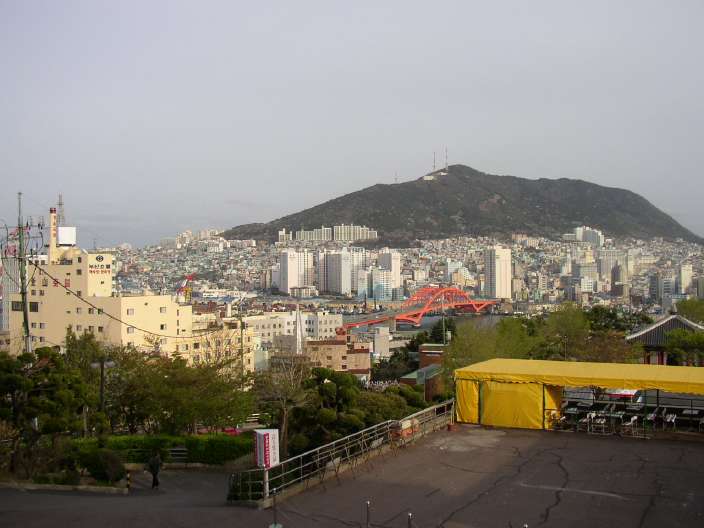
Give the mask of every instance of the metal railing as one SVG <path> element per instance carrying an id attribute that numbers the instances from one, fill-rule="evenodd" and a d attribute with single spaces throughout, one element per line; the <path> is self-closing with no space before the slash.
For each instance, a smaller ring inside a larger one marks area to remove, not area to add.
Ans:
<path id="1" fill-rule="evenodd" d="M 441 428 L 451 422 L 454 410 L 454 400 L 450 400 L 428 408 L 399 420 L 391 420 L 380 423 L 286 460 L 275 466 L 267 469 L 257 468 L 232 474 L 229 478 L 227 501 L 258 501 L 280 493 L 295 485 L 316 480 L 320 482 L 333 475 L 338 475 L 343 468 L 352 468 L 363 463 L 387 446 L 391 447 L 405 444 L 427 433 Z"/>

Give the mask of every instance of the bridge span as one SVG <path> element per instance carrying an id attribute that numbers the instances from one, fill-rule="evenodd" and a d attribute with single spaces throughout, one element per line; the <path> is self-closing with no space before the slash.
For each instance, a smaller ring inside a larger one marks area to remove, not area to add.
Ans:
<path id="1" fill-rule="evenodd" d="M 453 309 L 457 311 L 472 313 L 478 313 L 490 306 L 496 304 L 496 300 L 473 300 L 468 293 L 454 287 L 425 287 L 420 289 L 410 298 L 405 301 L 398 309 L 370 314 L 361 315 L 359 320 L 345 322 L 340 330 L 346 332 L 355 327 L 366 326 L 391 321 L 418 326 L 425 315 L 442 312 L 448 309 Z"/>

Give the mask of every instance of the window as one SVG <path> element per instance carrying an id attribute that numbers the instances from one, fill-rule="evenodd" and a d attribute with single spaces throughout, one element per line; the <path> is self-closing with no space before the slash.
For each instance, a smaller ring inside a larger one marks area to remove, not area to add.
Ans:
<path id="1" fill-rule="evenodd" d="M 177 317 L 180 316 L 180 310 L 177 309 Z"/>
<path id="2" fill-rule="evenodd" d="M 99 314 L 97 315 L 101 315 L 103 314 L 103 310 L 99 308 L 97 313 Z"/>
<path id="3" fill-rule="evenodd" d="M 37 302 L 30 302 L 29 305 L 29 311 L 32 312 L 38 312 L 39 310 L 39 303 Z"/>
<path id="4" fill-rule="evenodd" d="M 41 329 L 45 329 L 46 327 L 46 323 L 40 322 L 39 324 L 39 328 Z"/>
<path id="5" fill-rule="evenodd" d="M 12 311 L 22 311 L 22 303 L 19 301 L 12 301 L 11 305 Z"/>
<path id="6" fill-rule="evenodd" d="M 82 275 L 82 271 L 81 269 L 77 269 L 76 271 L 76 275 Z"/>
<path id="7" fill-rule="evenodd" d="M 95 332 L 94 331 L 94 325 L 93 327 L 92 325 L 88 327 L 88 331 L 91 333 Z"/>
<path id="8" fill-rule="evenodd" d="M 39 289 L 39 294 L 40 296 L 44 296 L 45 294 L 45 292 L 42 288 L 40 291 Z"/>
<path id="9" fill-rule="evenodd" d="M 78 332 L 82 331 L 82 325 L 76 325 L 76 331 Z"/>
<path id="10" fill-rule="evenodd" d="M 98 331 L 99 333 L 103 333 L 104 329 L 104 327 L 102 326 L 98 326 Z"/>
<path id="11" fill-rule="evenodd" d="M 82 315 L 82 309 L 81 307 L 77 307 L 76 310 L 76 314 L 80 315 L 81 313 Z"/>
<path id="12" fill-rule="evenodd" d="M 37 294 L 37 291 L 34 289 L 31 290 L 31 295 L 34 296 L 38 295 Z"/>
<path id="13" fill-rule="evenodd" d="M 161 314 L 165 314 L 167 311 L 166 307 L 160 307 L 160 309 L 159 309 Z"/>
<path id="14" fill-rule="evenodd" d="M 127 329 L 127 333 L 129 334 L 133 334 L 135 329 L 133 328 L 135 327 L 128 327 Z"/>
<path id="15" fill-rule="evenodd" d="M 134 315 L 134 309 L 132 308 L 128 308 L 126 313 L 127 313 L 128 316 L 133 315 Z"/>
<path id="16" fill-rule="evenodd" d="M 80 263 L 82 262 L 82 257 L 79 256 L 77 259 L 77 262 Z"/>
<path id="17" fill-rule="evenodd" d="M 160 330 L 166 330 L 166 324 L 160 324 Z"/>
<path id="18" fill-rule="evenodd" d="M 92 308 L 88 308 L 88 314 L 94 314 L 94 309 Z"/>
<path id="19" fill-rule="evenodd" d="M 160 341 L 160 344 L 165 345 L 167 344 L 167 340 L 166 338 L 162 338 Z"/>
<path id="20" fill-rule="evenodd" d="M 78 297 L 82 297 L 82 291 L 77 291 L 76 293 Z"/>
<path id="21" fill-rule="evenodd" d="M 196 350 L 200 348 L 200 344 L 198 343 L 194 343 L 193 345 L 193 349 Z"/>
<path id="22" fill-rule="evenodd" d="M 46 339 L 42 336 L 40 336 L 39 339 L 40 342 L 44 342 L 45 340 Z"/>
<path id="23" fill-rule="evenodd" d="M 183 349 L 187 351 L 189 349 L 189 345 L 188 344 L 184 344 L 183 347 Z"/>
<path id="24" fill-rule="evenodd" d="M 347 365 L 343 364 L 342 367 L 343 370 L 346 370 L 347 369 Z"/>
<path id="25" fill-rule="evenodd" d="M 111 265 L 110 264 L 106 264 L 105 267 L 105 269 L 110 269 L 111 267 Z"/>
<path id="26" fill-rule="evenodd" d="M 180 325 L 180 320 L 177 320 L 177 327 L 181 326 Z"/>
<path id="27" fill-rule="evenodd" d="M 48 280 L 47 278 L 43 278 L 42 282 L 42 286 L 44 287 L 48 287 Z"/>
<path id="28" fill-rule="evenodd" d="M 34 322 L 31 323 L 31 328 L 33 328 L 33 329 L 37 327 L 37 324 Z"/>

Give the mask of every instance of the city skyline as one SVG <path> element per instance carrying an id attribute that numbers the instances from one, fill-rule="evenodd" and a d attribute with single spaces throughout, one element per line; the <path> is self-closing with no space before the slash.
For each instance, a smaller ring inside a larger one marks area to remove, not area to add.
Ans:
<path id="1" fill-rule="evenodd" d="M 634 190 L 697 233 L 704 236 L 704 222 L 697 205 L 698 174 L 704 159 L 696 140 L 704 131 L 699 93 L 704 74 L 693 65 L 701 63 L 704 37 L 692 27 L 704 6 L 687 1 L 675 7 L 643 2 L 637 6 L 592 3 L 588 8 L 551 4 L 543 9 L 521 4 L 479 7 L 452 3 L 438 9 L 411 3 L 335 8 L 323 5 L 236 8 L 219 2 L 203 5 L 122 3 L 110 6 L 79 2 L 35 6 L 27 3 L 0 2 L 1 54 L 8 79 L 0 91 L 10 104 L 0 109 L 4 192 L 0 200 L 0 216 L 10 224 L 15 215 L 14 192 L 24 191 L 28 213 L 40 215 L 63 192 L 69 225 L 83 225 L 83 245 L 110 245 L 124 241 L 142 245 L 183 230 L 270 220 L 369 185 L 414 179 L 431 170 L 434 151 L 440 165 L 447 146 L 450 163 L 464 163 L 487 172 L 530 178 L 573 178 Z M 434 15 L 443 24 L 427 24 Z"/>

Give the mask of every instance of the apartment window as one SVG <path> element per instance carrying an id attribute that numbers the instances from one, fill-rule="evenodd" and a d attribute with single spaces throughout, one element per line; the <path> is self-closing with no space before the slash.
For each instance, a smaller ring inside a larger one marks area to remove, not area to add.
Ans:
<path id="1" fill-rule="evenodd" d="M 12 311 L 22 311 L 22 303 L 19 301 L 12 301 L 11 305 Z"/>
<path id="2" fill-rule="evenodd" d="M 42 281 L 42 286 L 44 287 L 48 287 L 48 279 L 46 278 L 45 277 Z"/>
<path id="3" fill-rule="evenodd" d="M 160 330 L 166 330 L 166 326 L 168 325 L 165 324 L 161 324 L 160 326 Z"/>
<path id="4" fill-rule="evenodd" d="M 344 364 L 341 366 L 342 370 L 346 370 L 347 369 L 347 365 Z"/>
<path id="5" fill-rule="evenodd" d="M 78 297 L 82 297 L 82 291 L 77 291 L 76 293 Z"/>
<path id="6" fill-rule="evenodd" d="M 177 319 L 177 320 L 176 324 L 178 328 L 180 325 L 180 320 Z"/>
<path id="7" fill-rule="evenodd" d="M 160 307 L 160 312 L 161 314 L 165 314 L 167 311 L 166 307 Z"/>
<path id="8" fill-rule="evenodd" d="M 67 291 L 65 292 L 67 296 L 72 294 L 71 293 L 70 291 L 69 291 Z"/>
<path id="9" fill-rule="evenodd" d="M 33 329 L 37 327 L 36 323 L 34 322 L 31 323 L 31 328 L 33 328 Z"/>
<path id="10" fill-rule="evenodd" d="M 332 359 L 332 356 L 327 356 L 326 360 L 327 359 L 329 361 L 333 360 Z"/>
<path id="11" fill-rule="evenodd" d="M 94 309 L 92 308 L 88 308 L 88 314 L 94 314 Z"/>
<path id="12" fill-rule="evenodd" d="M 79 256 L 77 259 L 77 262 L 80 263 L 82 262 L 82 257 Z"/>
<path id="13" fill-rule="evenodd" d="M 31 290 L 31 295 L 34 296 L 38 295 L 37 294 L 37 291 L 34 289 Z"/>
<path id="14" fill-rule="evenodd" d="M 128 346 L 132 346 L 135 344 L 131 341 L 128 341 L 127 344 Z"/>
<path id="15" fill-rule="evenodd" d="M 345 356 L 344 354 L 341 358 L 342 360 L 346 360 L 347 358 L 346 354 Z"/>
<path id="16" fill-rule="evenodd" d="M 134 309 L 132 308 L 128 308 L 126 313 L 127 313 L 128 316 L 134 315 Z"/>
<path id="17" fill-rule="evenodd" d="M 184 344 L 183 347 L 183 349 L 187 351 L 189 349 L 189 345 L 188 344 Z"/>
<path id="18" fill-rule="evenodd" d="M 39 294 L 40 296 L 44 296 L 45 295 L 45 291 L 43 290 L 39 290 Z"/>
<path id="19" fill-rule="evenodd" d="M 31 287 L 36 285 L 36 279 L 32 278 L 30 282 Z"/>
<path id="20" fill-rule="evenodd" d="M 167 340 L 166 338 L 162 338 L 160 341 L 160 344 L 165 345 L 167 344 Z"/>
<path id="21" fill-rule="evenodd" d="M 77 269 L 76 271 L 76 275 L 82 275 L 82 271 L 81 269 Z"/>
<path id="22" fill-rule="evenodd" d="M 196 350 L 200 348 L 200 344 L 198 343 L 194 343 L 193 345 L 193 349 Z"/>
<path id="23" fill-rule="evenodd" d="M 103 333 L 104 329 L 104 327 L 102 326 L 98 326 L 98 331 L 99 333 Z"/>
<path id="24" fill-rule="evenodd" d="M 127 329 L 127 333 L 129 334 L 133 334 L 135 330 L 134 327 L 128 327 Z"/>
<path id="25" fill-rule="evenodd" d="M 105 269 L 110 269 L 111 267 L 111 265 L 110 264 L 106 264 L 105 267 Z"/>
<path id="26" fill-rule="evenodd" d="M 82 309 L 81 307 L 77 307 L 76 310 L 76 314 L 80 315 L 81 313 L 82 315 Z"/>
<path id="27" fill-rule="evenodd" d="M 39 328 L 41 329 L 45 329 L 46 327 L 46 323 L 40 322 L 39 324 Z"/>
<path id="28" fill-rule="evenodd" d="M 88 327 L 88 331 L 91 333 L 95 332 L 94 331 L 94 325 L 93 327 L 92 325 Z"/>
<path id="29" fill-rule="evenodd" d="M 40 336 L 39 339 L 40 342 L 44 342 L 45 340 L 46 339 L 42 336 Z"/>
<path id="30" fill-rule="evenodd" d="M 103 310 L 102 309 L 98 309 L 98 315 L 102 315 L 103 314 Z"/>
<path id="31" fill-rule="evenodd" d="M 82 325 L 76 325 L 76 331 L 78 332 L 82 331 Z"/>
<path id="32" fill-rule="evenodd" d="M 39 303 L 37 302 L 30 302 L 29 305 L 29 311 L 32 312 L 38 312 L 39 310 Z"/>
<path id="33" fill-rule="evenodd" d="M 177 315 L 176 313 L 177 317 L 180 316 L 180 310 L 177 309 Z"/>

